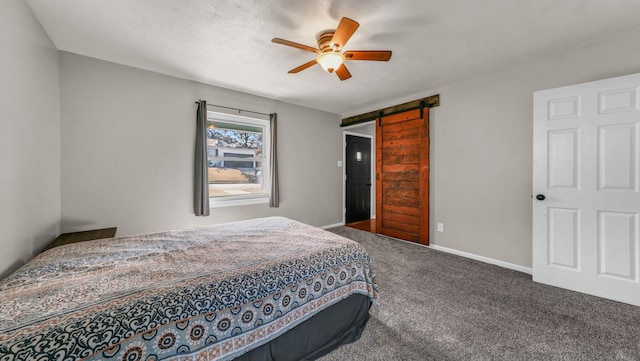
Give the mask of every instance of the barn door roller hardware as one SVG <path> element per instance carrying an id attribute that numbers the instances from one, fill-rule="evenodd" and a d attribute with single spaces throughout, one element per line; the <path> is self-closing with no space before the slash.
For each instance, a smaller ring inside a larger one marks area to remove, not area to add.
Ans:
<path id="1" fill-rule="evenodd" d="M 376 118 L 380 124 L 382 116 L 387 116 L 411 110 L 420 109 L 420 117 L 423 118 L 425 107 L 430 108 L 436 107 L 440 105 L 439 93 L 428 97 L 397 105 L 374 111 L 363 114 L 342 119 L 341 127 L 344 127 L 376 120 Z"/>

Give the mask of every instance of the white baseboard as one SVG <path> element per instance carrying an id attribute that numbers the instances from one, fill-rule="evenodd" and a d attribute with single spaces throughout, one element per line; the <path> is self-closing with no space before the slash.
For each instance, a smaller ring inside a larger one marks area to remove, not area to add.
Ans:
<path id="1" fill-rule="evenodd" d="M 433 244 L 428 246 L 421 245 L 417 243 L 407 241 L 391 237 L 387 237 L 411 244 L 417 245 L 452 254 L 471 259 L 490 264 L 509 269 L 521 272 L 532 275 L 532 268 L 526 267 L 511 263 L 487 257 L 446 247 Z M 342 222 L 329 225 L 318 227 L 324 229 L 332 228 L 346 225 Z"/>
<path id="2" fill-rule="evenodd" d="M 334 228 L 339 226 L 343 226 L 346 224 L 342 222 L 341 223 L 337 223 L 323 226 L 317 227 L 323 229 Z"/>
<path id="3" fill-rule="evenodd" d="M 454 249 L 437 245 L 430 245 L 426 247 L 428 247 L 440 251 L 453 254 L 464 257 L 490 264 L 509 269 L 529 274 L 532 274 L 532 268 L 518 265 L 511 263 L 498 260 Z"/>

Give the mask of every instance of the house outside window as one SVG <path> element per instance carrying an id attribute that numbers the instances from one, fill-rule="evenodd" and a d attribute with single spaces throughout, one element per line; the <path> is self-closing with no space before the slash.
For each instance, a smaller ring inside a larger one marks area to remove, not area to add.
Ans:
<path id="1" fill-rule="evenodd" d="M 214 207 L 233 205 L 268 203 L 269 191 L 269 150 L 270 128 L 268 120 L 246 117 L 214 112 L 208 112 L 207 131 L 207 156 L 210 205 Z"/>

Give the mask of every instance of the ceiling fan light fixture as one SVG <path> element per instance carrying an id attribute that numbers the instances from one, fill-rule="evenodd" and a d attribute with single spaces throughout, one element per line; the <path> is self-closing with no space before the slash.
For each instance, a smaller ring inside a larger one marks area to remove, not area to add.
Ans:
<path id="1" fill-rule="evenodd" d="M 319 63 L 324 70 L 330 73 L 334 72 L 337 69 L 343 64 L 345 58 L 342 54 L 335 52 L 327 52 L 319 54 L 316 59 L 317 63 Z"/>
<path id="2" fill-rule="evenodd" d="M 358 22 L 349 18 L 343 17 L 335 30 L 326 30 L 318 34 L 316 38 L 318 44 L 317 48 L 297 43 L 279 38 L 273 38 L 271 42 L 292 47 L 316 54 L 316 58 L 288 71 L 291 74 L 295 74 L 318 64 L 329 73 L 335 73 L 342 82 L 352 77 L 344 62 L 348 60 L 389 61 L 392 52 L 389 50 L 360 50 L 344 51 L 343 48 L 359 26 Z"/>

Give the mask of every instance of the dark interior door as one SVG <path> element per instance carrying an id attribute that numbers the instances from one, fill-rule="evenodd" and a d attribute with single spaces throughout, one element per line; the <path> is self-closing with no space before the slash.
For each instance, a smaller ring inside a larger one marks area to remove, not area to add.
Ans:
<path id="1" fill-rule="evenodd" d="M 376 160 L 377 164 L 376 187 L 376 232 L 380 234 L 429 245 L 429 141 L 428 108 L 424 108 L 422 112 L 419 109 L 382 117 L 378 123 L 376 138 Z"/>
<path id="2" fill-rule="evenodd" d="M 346 223 L 350 223 L 370 219 L 371 195 L 371 139 L 350 135 L 346 135 L 346 213 L 345 218 Z"/>

